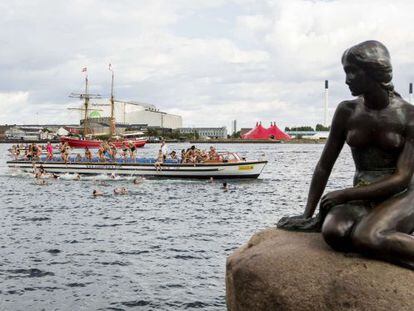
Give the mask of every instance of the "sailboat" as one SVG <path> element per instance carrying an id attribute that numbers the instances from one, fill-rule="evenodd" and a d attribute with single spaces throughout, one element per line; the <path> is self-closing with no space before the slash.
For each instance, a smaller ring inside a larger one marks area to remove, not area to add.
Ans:
<path id="1" fill-rule="evenodd" d="M 101 98 L 100 94 L 90 94 L 88 91 L 88 78 L 86 74 L 85 81 L 85 93 L 76 94 L 71 92 L 70 97 L 84 99 L 84 108 L 80 110 L 84 110 L 83 135 L 83 139 L 79 138 L 63 136 L 59 139 L 63 143 L 67 142 L 71 148 L 83 148 L 87 147 L 90 149 L 95 149 L 100 147 L 103 142 L 102 140 L 90 138 L 91 139 L 85 138 L 91 135 L 88 116 L 89 102 L 90 98 Z M 115 101 L 113 92 L 114 86 L 114 72 L 109 65 L 109 69 L 112 73 L 111 87 L 110 108 L 111 112 L 110 117 L 110 136 L 109 141 L 114 144 L 118 148 L 122 148 L 124 145 L 130 147 L 134 146 L 136 148 L 142 147 L 147 143 L 147 139 L 143 138 L 133 139 L 120 139 L 116 138 L 116 127 L 114 113 L 114 108 L 116 100 Z M 125 104 L 126 102 L 121 101 L 117 101 Z"/>

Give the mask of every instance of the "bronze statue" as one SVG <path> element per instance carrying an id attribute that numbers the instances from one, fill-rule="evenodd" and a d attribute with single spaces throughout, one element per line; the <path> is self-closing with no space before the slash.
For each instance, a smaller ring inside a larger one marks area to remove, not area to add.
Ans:
<path id="1" fill-rule="evenodd" d="M 414 168 L 414 107 L 402 99 L 394 89 L 392 82 L 392 69 L 389 52 L 382 43 L 375 41 L 367 41 L 347 49 L 342 56 L 342 62 L 346 77 L 346 82 L 351 92 L 357 99 L 345 101 L 339 104 L 333 117 L 330 134 L 313 175 L 305 210 L 303 216 L 285 217 L 278 222 L 278 227 L 290 230 L 313 231 L 321 231 L 324 239 L 333 249 L 340 251 L 354 251 L 403 266 L 414 269 L 414 238 L 411 234 L 414 230 L 414 181 L 412 177 Z M 334 164 L 345 142 L 350 146 L 356 169 L 354 177 L 353 187 L 328 193 L 321 197 Z M 320 212 L 316 218 L 311 218 L 315 210 L 320 199 Z"/>

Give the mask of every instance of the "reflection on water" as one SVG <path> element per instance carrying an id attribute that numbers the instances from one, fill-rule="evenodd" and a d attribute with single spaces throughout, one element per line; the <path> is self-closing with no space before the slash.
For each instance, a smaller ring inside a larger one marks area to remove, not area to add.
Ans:
<path id="1" fill-rule="evenodd" d="M 322 145 L 265 144 L 219 145 L 220 150 L 237 151 L 251 159 L 260 157 L 265 153 L 269 163 L 258 180 L 230 181 L 230 190 L 226 192 L 220 189 L 221 184 L 197 180 L 165 180 L 147 179 L 135 186 L 129 178 L 114 180 L 104 176 L 77 181 L 70 177 L 57 180 L 49 179 L 46 185 L 39 185 L 27 174 L 9 171 L 5 166 L 7 145 L 0 145 L 1 241 L 1 255 L 0 274 L 3 281 L 0 291 L 0 310 L 126 310 L 130 309 L 149 310 L 179 310 L 186 309 L 223 310 L 225 306 L 225 289 L 224 278 L 226 257 L 236 248 L 246 242 L 253 233 L 263 228 L 274 225 L 281 215 L 302 213 L 312 172 L 322 150 Z M 354 169 L 348 148 L 339 159 L 328 187 L 332 189 L 351 185 Z M 159 145 L 149 145 L 138 151 L 144 156 L 155 156 Z M 113 195 L 113 188 L 126 187 L 129 191 L 128 195 Z M 184 144 L 171 144 L 170 149 L 180 150 L 189 146 Z M 96 188 L 105 194 L 94 199 L 91 193 Z"/>

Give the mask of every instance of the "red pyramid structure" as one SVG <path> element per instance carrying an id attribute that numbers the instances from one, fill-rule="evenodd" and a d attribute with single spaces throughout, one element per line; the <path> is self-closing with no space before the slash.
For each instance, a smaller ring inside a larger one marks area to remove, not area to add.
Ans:
<path id="1" fill-rule="evenodd" d="M 268 139 L 267 129 L 264 128 L 261 124 L 262 123 L 256 123 L 256 126 L 251 130 L 242 136 L 243 139 Z"/>
<path id="2" fill-rule="evenodd" d="M 271 126 L 267 129 L 268 137 L 271 138 L 278 140 L 289 140 L 292 138 L 287 134 L 285 133 L 277 127 L 276 122 L 272 123 L 274 124 L 271 123 Z"/>
<path id="3" fill-rule="evenodd" d="M 291 137 L 279 129 L 276 125 L 276 123 L 271 123 L 271 127 L 267 129 L 262 126 L 261 123 L 256 123 L 256 124 L 255 128 L 254 128 L 242 136 L 243 139 L 268 139 L 283 140 L 287 140 L 291 139 Z"/>

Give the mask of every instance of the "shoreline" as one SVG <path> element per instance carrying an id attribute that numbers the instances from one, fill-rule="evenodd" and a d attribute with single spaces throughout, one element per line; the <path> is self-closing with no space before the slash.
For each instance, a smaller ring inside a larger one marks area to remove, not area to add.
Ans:
<path id="1" fill-rule="evenodd" d="M 267 140 L 240 140 L 236 139 L 208 140 L 191 140 L 187 141 L 171 140 L 165 139 L 166 143 L 177 143 L 200 144 L 325 144 L 326 139 L 313 140 L 311 139 L 293 139 L 289 141 Z M 17 140 L 0 140 L 0 144 L 29 144 L 33 143 L 40 144 L 45 144 L 50 141 L 53 144 L 60 143 L 60 140 L 29 140 L 25 141 Z M 149 141 L 145 144 L 160 144 L 162 141 Z"/>

